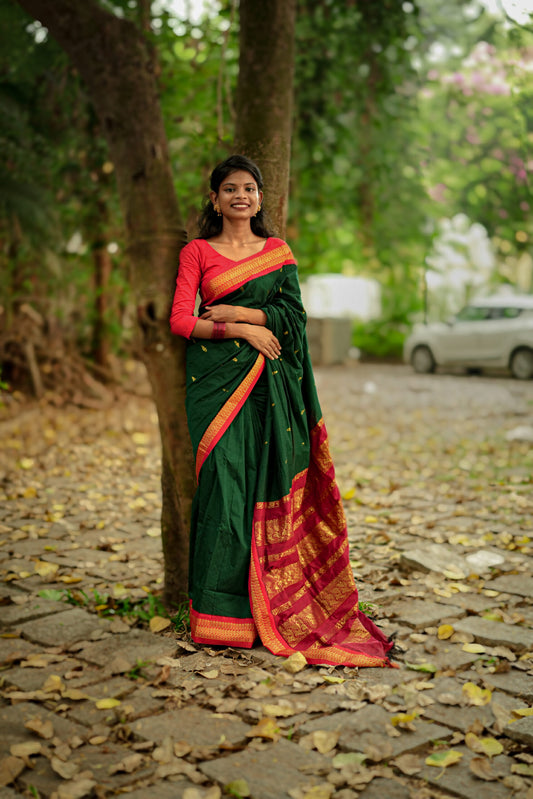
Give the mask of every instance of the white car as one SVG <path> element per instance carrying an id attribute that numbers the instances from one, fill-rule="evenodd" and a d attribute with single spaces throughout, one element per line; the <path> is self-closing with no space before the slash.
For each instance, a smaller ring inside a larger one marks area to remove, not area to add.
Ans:
<path id="1" fill-rule="evenodd" d="M 459 366 L 469 369 L 498 368 L 508 369 L 516 379 L 533 379 L 533 295 L 507 297 L 499 296 L 472 301 L 448 322 L 416 325 L 404 345 L 404 360 L 412 364 L 415 371 L 421 373 L 431 373 L 439 366 Z"/>

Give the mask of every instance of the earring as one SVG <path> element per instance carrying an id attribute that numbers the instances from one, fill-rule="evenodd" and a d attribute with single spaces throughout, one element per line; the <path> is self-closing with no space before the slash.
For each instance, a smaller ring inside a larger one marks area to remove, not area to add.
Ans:
<path id="1" fill-rule="evenodd" d="M 253 216 L 257 216 L 261 210 L 261 204 L 259 204 L 255 215 Z"/>
<path id="2" fill-rule="evenodd" d="M 214 209 L 218 216 L 222 216 L 219 204 L 218 205 L 218 202 L 214 204 Z"/>

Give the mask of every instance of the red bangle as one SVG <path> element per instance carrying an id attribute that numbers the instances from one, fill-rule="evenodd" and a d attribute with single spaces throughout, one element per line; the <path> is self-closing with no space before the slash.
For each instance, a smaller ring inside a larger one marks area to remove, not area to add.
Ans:
<path id="1" fill-rule="evenodd" d="M 213 329 L 211 339 L 225 339 L 226 322 L 213 322 Z"/>

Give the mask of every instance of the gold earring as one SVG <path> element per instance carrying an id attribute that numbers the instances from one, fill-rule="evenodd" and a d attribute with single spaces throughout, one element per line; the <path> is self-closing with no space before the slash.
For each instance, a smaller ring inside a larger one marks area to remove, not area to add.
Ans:
<path id="1" fill-rule="evenodd" d="M 259 204 L 256 212 L 255 216 L 257 216 L 261 210 L 261 204 Z"/>
<path id="2" fill-rule="evenodd" d="M 214 209 L 218 216 L 222 216 L 219 204 L 218 205 L 218 202 L 214 204 Z"/>

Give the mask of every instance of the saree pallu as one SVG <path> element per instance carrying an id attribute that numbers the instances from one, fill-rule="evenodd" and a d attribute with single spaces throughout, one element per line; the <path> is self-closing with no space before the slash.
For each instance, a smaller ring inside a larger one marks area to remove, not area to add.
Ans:
<path id="1" fill-rule="evenodd" d="M 358 608 L 358 595 L 349 561 L 346 523 L 312 373 L 305 330 L 306 316 L 301 300 L 296 267 L 288 245 L 282 244 L 269 252 L 236 263 L 210 282 L 202 307 L 220 302 L 264 310 L 269 327 L 283 346 L 280 358 L 271 362 L 244 340 L 190 340 L 187 351 L 187 416 L 195 456 L 198 485 L 192 509 L 189 589 L 192 638 L 199 643 L 251 647 L 258 636 L 266 647 L 276 655 L 288 656 L 297 651 L 303 653 L 309 663 L 356 666 L 391 666 L 386 654 L 393 644 Z"/>

